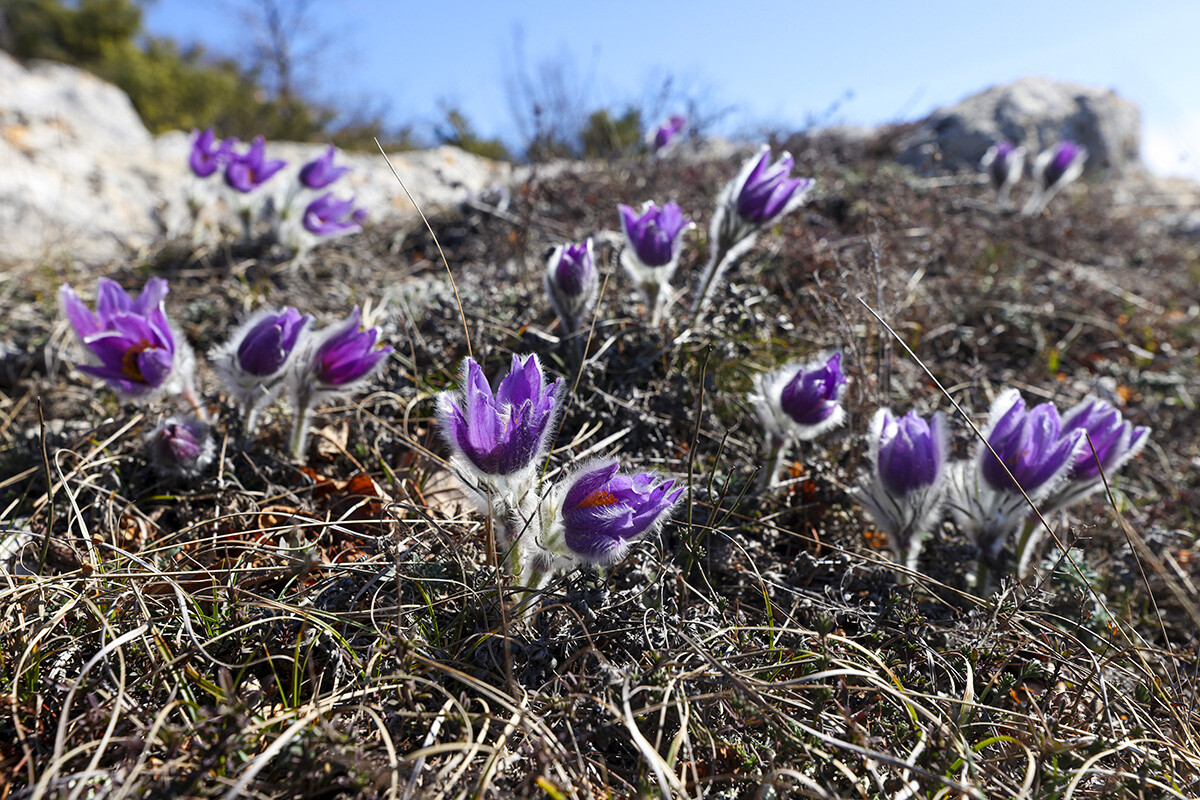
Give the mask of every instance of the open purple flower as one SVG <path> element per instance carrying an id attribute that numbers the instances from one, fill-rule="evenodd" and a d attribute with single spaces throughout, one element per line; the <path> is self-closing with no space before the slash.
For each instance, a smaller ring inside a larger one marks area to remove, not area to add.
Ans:
<path id="1" fill-rule="evenodd" d="M 309 189 L 316 190 L 323 189 L 336 181 L 343 175 L 350 171 L 349 166 L 334 167 L 333 162 L 337 149 L 331 144 L 325 154 L 307 163 L 300 169 L 299 179 L 302 185 Z"/>
<path id="2" fill-rule="evenodd" d="M 157 426 L 149 435 L 149 451 L 151 464 L 159 474 L 168 477 L 194 478 L 199 476 L 213 460 L 215 449 L 209 426 L 194 416 L 177 415 L 168 418 Z"/>
<path id="3" fill-rule="evenodd" d="M 193 142 L 189 157 L 189 165 L 192 171 L 197 177 L 204 178 L 211 176 L 230 159 L 236 139 L 227 139 L 218 141 L 212 128 L 208 128 L 197 134 Z"/>
<path id="4" fill-rule="evenodd" d="M 639 473 L 631 476 L 619 473 L 619 463 L 614 460 L 586 465 L 565 480 L 560 512 L 564 543 L 570 554 L 586 563 L 610 563 L 618 559 L 633 542 L 654 530 L 667 519 L 672 508 L 682 496 L 683 487 L 673 489 L 674 481 L 661 479 L 651 473 Z"/>
<path id="5" fill-rule="evenodd" d="M 1021 213 L 1028 215 L 1039 213 L 1060 190 L 1081 176 L 1088 156 L 1087 148 L 1070 140 L 1063 140 L 1041 152 L 1033 164 L 1033 177 L 1039 186 Z"/>
<path id="6" fill-rule="evenodd" d="M 679 114 L 673 114 L 653 129 L 648 138 L 648 142 L 652 151 L 659 154 L 669 151 L 678 141 L 688 123 L 687 117 Z"/>
<path id="7" fill-rule="evenodd" d="M 944 415 L 939 412 L 928 422 L 913 411 L 898 419 L 886 408 L 879 410 L 873 419 L 868 436 L 871 466 L 869 476 L 860 482 L 857 497 L 887 536 L 897 561 L 910 569 L 914 568 L 921 543 L 936 522 L 944 498 L 948 437 Z"/>
<path id="8" fill-rule="evenodd" d="M 83 344 L 100 364 L 79 366 L 80 371 L 102 379 L 117 393 L 127 398 L 141 398 L 169 388 L 188 388 L 191 376 L 180 374 L 190 370 L 190 352 L 185 343 L 178 342 L 165 315 L 164 299 L 169 290 L 166 280 L 157 277 L 150 279 L 136 299 L 131 298 L 116 282 L 106 278 L 100 278 L 96 313 L 91 312 L 69 285 L 63 285 L 59 292 L 60 304 Z"/>
<path id="9" fill-rule="evenodd" d="M 1000 141 L 988 149 L 981 161 L 981 165 L 986 171 L 997 194 L 997 201 L 1002 204 L 1007 204 L 1010 190 L 1021 178 L 1024 167 L 1026 152 L 1025 147 L 1019 147 L 1008 141 Z"/>
<path id="10" fill-rule="evenodd" d="M 287 165 L 286 160 L 265 160 L 265 142 L 263 136 L 256 136 L 245 154 L 231 154 L 225 169 L 225 182 L 231 188 L 242 193 L 250 193 L 259 187 Z"/>
<path id="11" fill-rule="evenodd" d="M 549 259 L 544 279 L 548 298 L 560 320 L 567 335 L 575 330 L 579 322 L 595 303 L 599 287 L 599 278 L 594 259 L 592 239 L 588 238 L 583 243 L 560 245 L 554 249 Z"/>
<path id="12" fill-rule="evenodd" d="M 1134 427 L 1111 403 L 1093 396 L 1089 396 L 1063 414 L 1062 424 L 1065 435 L 1075 431 L 1083 431 L 1087 436 L 1079 447 L 1067 480 L 1048 495 L 1044 504 L 1051 510 L 1063 509 L 1102 488 L 1105 479 L 1110 479 L 1146 445 L 1150 428 L 1143 426 Z"/>
<path id="13" fill-rule="evenodd" d="M 672 202 L 665 203 L 661 209 L 648 200 L 643 206 L 640 214 L 628 205 L 619 205 L 622 221 L 622 229 L 639 262 L 646 267 L 657 268 L 673 265 L 678 258 L 680 250 L 679 241 L 683 233 L 695 224 L 685 219 L 679 206 Z"/>
<path id="14" fill-rule="evenodd" d="M 324 237 L 360 231 L 362 226 L 355 219 L 354 199 L 338 200 L 330 193 L 325 193 L 308 204 L 303 215 L 303 227 L 315 236 Z"/>
<path id="15" fill-rule="evenodd" d="M 438 397 L 438 416 L 444 437 L 451 448 L 482 476 L 508 476 L 533 470 L 544 455 L 557 411 L 557 398 L 563 383 L 561 377 L 547 386 L 540 362 L 534 354 L 521 358 L 514 354 L 510 372 L 500 383 L 494 395 L 479 364 L 470 358 L 463 361 L 463 386 L 460 393 L 444 392 Z"/>

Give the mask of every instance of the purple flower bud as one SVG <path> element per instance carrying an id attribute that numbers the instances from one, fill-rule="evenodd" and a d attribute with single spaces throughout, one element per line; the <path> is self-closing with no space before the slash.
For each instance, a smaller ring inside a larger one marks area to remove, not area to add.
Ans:
<path id="1" fill-rule="evenodd" d="M 736 198 L 736 210 L 739 217 L 746 222 L 757 227 L 763 227 L 771 223 L 796 206 L 813 184 L 813 180 L 806 178 L 788 178 L 795 163 L 790 154 L 785 152 L 775 164 L 769 166 L 771 151 L 769 147 L 764 147 L 753 166 L 747 174 L 743 168 L 744 177 L 739 175 L 740 182 L 733 193 Z"/>
<path id="2" fill-rule="evenodd" d="M 792 362 L 779 369 L 755 377 L 755 390 L 749 397 L 764 424 L 769 437 L 777 445 L 794 438 L 804 440 L 811 439 L 841 424 L 846 414 L 839 401 L 848 381 L 841 369 L 841 353 L 835 353 L 829 357 L 809 362 Z"/>
<path id="3" fill-rule="evenodd" d="M 1080 172 L 1087 157 L 1087 150 L 1070 140 L 1063 140 L 1048 151 L 1049 155 L 1041 174 L 1042 183 L 1046 188 L 1061 183 L 1065 184 L 1076 178 L 1078 173 L 1068 176 L 1069 171 L 1077 165 Z"/>
<path id="4" fill-rule="evenodd" d="M 299 172 L 299 180 L 308 189 L 317 190 L 325 188 L 350 171 L 350 167 L 333 167 L 333 160 L 337 149 L 331 144 L 325 154 L 305 164 Z"/>
<path id="5" fill-rule="evenodd" d="M 324 237 L 338 234 L 356 232 L 362 229 L 355 216 L 354 199 L 338 200 L 330 193 L 325 193 L 307 205 L 303 217 L 303 225 L 311 234 Z"/>
<path id="6" fill-rule="evenodd" d="M 189 165 L 195 175 L 201 178 L 209 177 L 228 161 L 231 155 L 235 139 L 227 139 L 217 142 L 215 134 L 212 128 L 207 128 L 202 132 L 198 133 L 193 143 L 189 158 Z"/>
<path id="7" fill-rule="evenodd" d="M 945 468 L 948 440 L 944 414 L 936 413 L 928 423 L 914 411 L 899 419 L 884 407 L 873 418 L 868 437 L 872 470 L 869 477 L 861 481 L 856 496 L 886 534 L 897 561 L 914 570 L 922 542 L 938 519 L 944 498 L 947 473 Z"/>
<path id="8" fill-rule="evenodd" d="M 178 365 L 176 340 L 165 314 L 164 299 L 170 288 L 163 278 L 151 278 L 135 301 L 114 281 L 102 277 L 99 281 L 97 312 L 93 314 L 69 285 L 63 285 L 59 292 L 60 304 L 83 344 L 99 362 L 99 366 L 79 366 L 80 371 L 105 380 L 113 390 L 129 399 L 144 396 L 164 386 Z"/>
<path id="9" fill-rule="evenodd" d="M 998 492 L 1018 493 L 1018 484 L 1030 498 L 1041 498 L 1060 481 L 1075 462 L 1075 457 L 1082 433 L 1078 430 L 1064 431 L 1058 411 L 1051 402 L 1040 404 L 1027 411 L 1025 403 L 1015 388 L 1001 394 L 993 404 L 984 436 L 996 455 L 992 455 L 988 448 L 979 445 L 980 475 L 992 489 Z M 1012 477 L 1004 470 L 1006 465 Z"/>
<path id="10" fill-rule="evenodd" d="M 660 209 L 652 202 L 645 202 L 640 215 L 627 205 L 619 205 L 623 231 L 638 260 L 643 266 L 653 268 L 673 265 L 678 258 L 680 250 L 680 239 L 684 232 L 695 224 L 685 219 L 679 206 L 669 201 Z"/>
<path id="11" fill-rule="evenodd" d="M 1012 186 L 1018 182 L 1023 171 L 1026 152 L 1024 147 L 1018 147 L 1007 141 L 1001 141 L 989 148 L 981 161 L 981 165 L 987 172 L 993 186 L 1003 201 L 1006 197 Z"/>
<path id="12" fill-rule="evenodd" d="M 675 114 L 654 128 L 651 134 L 650 141 L 651 147 L 654 152 L 663 152 L 675 144 L 687 125 L 688 121 L 687 117 Z"/>
<path id="13" fill-rule="evenodd" d="M 619 462 L 599 462 L 583 467 L 567 479 L 560 512 L 565 544 L 574 555 L 588 563 L 610 563 L 618 559 L 632 542 L 657 528 L 669 515 L 670 510 L 682 496 L 683 486 L 672 490 L 674 480 L 661 480 L 652 473 L 640 473 L 632 476 L 618 474 Z"/>
<path id="14" fill-rule="evenodd" d="M 932 485 L 939 480 L 944 467 L 947 441 L 945 427 L 940 414 L 935 416 L 935 424 L 931 425 L 913 411 L 900 418 L 894 417 L 888 409 L 881 409 L 876 419 L 878 430 L 872 425 L 872 446 L 877 454 L 875 459 L 880 481 L 889 491 L 897 495 L 903 495 Z"/>
<path id="15" fill-rule="evenodd" d="M 840 367 L 841 353 L 834 353 L 825 364 L 799 370 L 784 387 L 781 394 L 781 406 L 784 412 L 801 427 L 814 427 L 820 425 L 841 411 L 840 396 L 847 381 Z"/>
<path id="16" fill-rule="evenodd" d="M 215 448 L 208 426 L 193 416 L 172 416 L 157 426 L 149 436 L 150 456 L 151 464 L 163 476 L 193 478 L 199 476 L 213 460 Z"/>
<path id="17" fill-rule="evenodd" d="M 471 357 L 464 360 L 461 392 L 443 392 L 438 398 L 438 417 L 444 437 L 452 449 L 484 476 L 506 476 L 532 469 L 544 455 L 557 411 L 557 398 L 563 383 L 561 377 L 547 386 L 540 362 L 534 354 L 521 358 L 514 355 L 510 372 L 500 383 L 494 395 L 480 367 Z"/>
<path id="18" fill-rule="evenodd" d="M 287 164 L 286 160 L 265 160 L 265 142 L 263 136 L 256 136 L 246 153 L 240 155 L 235 153 L 231 155 L 225 170 L 225 180 L 227 185 L 238 192 L 249 193 L 262 185 Z"/>
<path id="19" fill-rule="evenodd" d="M 385 360 L 392 351 L 390 346 L 376 344 L 380 331 L 375 327 L 361 330 L 361 315 L 357 305 L 347 320 L 330 328 L 318 335 L 311 363 L 311 373 L 320 388 L 337 389 L 346 389 L 370 376 Z"/>
<path id="20" fill-rule="evenodd" d="M 280 313 L 269 313 L 247 330 L 237 347 L 237 361 L 242 370 L 252 375 L 262 377 L 273 375 L 282 370 L 293 351 L 300 335 L 310 317 L 302 315 L 293 307 L 287 307 Z"/>
<path id="21" fill-rule="evenodd" d="M 599 286 L 599 277 L 594 261 L 592 240 L 589 238 L 580 244 L 562 245 L 555 248 L 549 259 L 545 276 L 545 286 L 552 306 L 569 332 L 595 302 Z"/>
<path id="22" fill-rule="evenodd" d="M 1102 469 L 1105 476 L 1111 477 L 1145 445 L 1150 429 L 1144 426 L 1134 427 L 1131 422 L 1124 420 L 1121 412 L 1110 403 L 1095 397 L 1089 397 L 1064 413 L 1062 423 L 1065 434 L 1079 429 L 1086 432 L 1090 445 L 1085 441 L 1076 456 L 1070 478 L 1072 482 L 1099 481 Z"/>

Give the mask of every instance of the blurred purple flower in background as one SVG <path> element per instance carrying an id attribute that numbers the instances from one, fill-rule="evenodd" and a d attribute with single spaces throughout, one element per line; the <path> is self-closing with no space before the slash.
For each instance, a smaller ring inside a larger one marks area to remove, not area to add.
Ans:
<path id="1" fill-rule="evenodd" d="M 128 399 L 139 399 L 165 390 L 189 388 L 191 363 L 190 350 L 185 343 L 177 340 L 166 317 L 164 303 L 169 287 L 164 279 L 156 277 L 149 280 L 135 301 L 116 282 L 106 278 L 100 278 L 96 314 L 88 308 L 68 284 L 59 289 L 59 303 L 82 343 L 98 361 L 99 365 L 82 365 L 78 370 L 102 379 L 121 396 Z"/>
<path id="2" fill-rule="evenodd" d="M 660 479 L 652 473 L 641 473 L 631 476 L 619 474 L 619 463 L 614 460 L 585 465 L 564 481 L 565 489 L 560 510 L 564 542 L 571 555 L 584 562 L 606 564 L 617 560 L 633 542 L 654 530 L 667 519 L 672 508 L 682 496 L 683 487 L 673 489 L 674 481 Z"/>
<path id="3" fill-rule="evenodd" d="M 674 147 L 678 142 L 688 123 L 687 117 L 679 114 L 673 114 L 652 129 L 647 138 L 651 151 L 657 154 L 664 154 Z"/>
<path id="4" fill-rule="evenodd" d="M 913 411 L 898 419 L 889 409 L 884 408 L 876 412 L 868 434 L 870 473 L 860 482 L 856 496 L 886 534 L 897 562 L 911 570 L 915 568 L 922 542 L 937 521 L 944 497 L 948 438 L 944 414 L 936 413 L 928 422 Z"/>
<path id="5" fill-rule="evenodd" d="M 534 470 L 544 455 L 557 412 L 557 399 L 563 383 L 561 377 L 547 385 L 540 362 L 534 354 L 523 357 L 514 355 L 510 372 L 500 383 L 494 396 L 479 364 L 469 357 L 463 361 L 461 391 L 440 393 L 438 400 L 438 416 L 443 434 L 451 449 L 481 476 L 509 476 Z"/>
<path id="6" fill-rule="evenodd" d="M 225 182 L 231 188 L 242 193 L 249 193 L 257 189 L 287 165 L 286 160 L 265 160 L 265 142 L 263 136 L 256 136 L 246 153 L 242 154 L 233 153 L 229 158 L 225 171 Z"/>
<path id="7" fill-rule="evenodd" d="M 343 166 L 335 167 L 333 161 L 337 151 L 334 145 L 330 145 L 325 154 L 305 164 L 299 171 L 299 180 L 304 187 L 314 190 L 323 189 L 336 181 L 343 175 L 351 171 L 350 167 Z"/>
<path id="8" fill-rule="evenodd" d="M 231 156 L 236 139 L 225 139 L 218 142 L 212 128 L 207 128 L 202 132 L 198 132 L 193 142 L 189 157 L 189 165 L 195 176 L 206 179 L 227 163 Z"/>
<path id="9" fill-rule="evenodd" d="M 998 204 L 1008 206 L 1010 190 L 1022 177 L 1026 153 L 1025 147 L 1016 146 L 1008 141 L 1001 141 L 988 148 L 981 161 L 981 166 L 985 169 L 996 192 Z"/>
<path id="10" fill-rule="evenodd" d="M 317 237 L 326 237 L 359 231 L 362 227 L 357 220 L 361 218 L 356 215 L 357 211 L 354 207 L 354 199 L 338 200 L 330 193 L 325 193 L 308 204 L 303 215 L 303 227 Z"/>
<path id="11" fill-rule="evenodd" d="M 1063 140 L 1039 153 L 1033 167 L 1033 177 L 1038 186 L 1022 211 L 1024 215 L 1029 216 L 1041 212 L 1058 192 L 1081 176 L 1088 157 L 1088 149 L 1070 140 Z"/>
<path id="12" fill-rule="evenodd" d="M 197 478 L 213 460 L 215 449 L 209 426 L 193 415 L 177 415 L 168 418 L 155 427 L 148 437 L 150 462 L 155 471 L 165 477 Z"/>

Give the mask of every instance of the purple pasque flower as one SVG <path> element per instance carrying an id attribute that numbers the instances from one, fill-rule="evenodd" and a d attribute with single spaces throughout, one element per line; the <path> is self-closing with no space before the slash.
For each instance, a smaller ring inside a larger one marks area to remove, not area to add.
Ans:
<path id="1" fill-rule="evenodd" d="M 1044 504 L 1052 511 L 1066 508 L 1098 490 L 1146 445 L 1150 429 L 1144 426 L 1134 427 L 1112 403 L 1090 395 L 1062 415 L 1063 432 L 1082 431 L 1086 437 L 1079 447 L 1067 480 L 1048 495 Z"/>
<path id="2" fill-rule="evenodd" d="M 794 163 L 792 156 L 785 151 L 774 165 L 770 164 L 771 148 L 764 145 L 748 172 L 743 167 L 743 174 L 738 177 L 739 183 L 733 194 L 736 198 L 736 210 L 739 217 L 746 222 L 759 227 L 768 225 L 798 205 L 815 182 L 811 178 L 789 178 Z"/>
<path id="3" fill-rule="evenodd" d="M 857 497 L 886 535 L 897 561 L 910 569 L 915 568 L 922 542 L 937 521 L 945 494 L 948 435 L 944 415 L 938 412 L 928 422 L 913 411 L 898 419 L 888 408 L 876 411 L 868 435 L 871 471 L 859 484 Z"/>
<path id="4" fill-rule="evenodd" d="M 168 418 L 155 427 L 148 438 L 150 461 L 156 472 L 166 477 L 194 478 L 199 476 L 213 460 L 215 449 L 209 426 L 193 415 L 177 415 Z"/>
<path id="5" fill-rule="evenodd" d="M 560 245 L 556 247 L 549 258 L 544 280 L 550 302 L 568 334 L 575 329 L 578 322 L 595 303 L 599 287 L 599 276 L 595 264 L 592 239 L 588 238 L 583 243 Z"/>
<path id="6" fill-rule="evenodd" d="M 338 200 L 330 193 L 325 193 L 308 204 L 303 215 L 302 221 L 303 227 L 315 236 L 324 237 L 360 231 L 361 227 L 355 216 L 354 199 Z"/>
<path id="7" fill-rule="evenodd" d="M 230 159 L 236 139 L 225 139 L 218 142 L 214 130 L 210 127 L 197 134 L 193 142 L 189 157 L 189 165 L 192 171 L 197 177 L 204 178 L 211 176 Z"/>
<path id="8" fill-rule="evenodd" d="M 619 474 L 619 462 L 613 460 L 593 462 L 580 468 L 565 480 L 559 515 L 562 527 L 563 542 L 570 554 L 586 563 L 611 564 L 626 551 L 631 543 L 653 531 L 667 519 L 671 510 L 683 494 L 683 487 L 673 488 L 675 480 L 664 480 L 651 473 Z"/>
<path id="9" fill-rule="evenodd" d="M 1088 155 L 1087 148 L 1070 140 L 1063 140 L 1041 152 L 1033 164 L 1033 176 L 1038 186 L 1021 213 L 1027 216 L 1039 213 L 1060 190 L 1078 178 L 1082 174 Z"/>
<path id="10" fill-rule="evenodd" d="M 835 352 L 827 358 L 823 357 L 807 362 L 793 361 L 779 369 L 755 377 L 755 391 L 751 397 L 770 436 L 784 440 L 796 439 L 805 440 L 811 439 L 841 424 L 845 415 L 840 399 L 848 381 L 841 368 L 841 353 Z"/>
<path id="11" fill-rule="evenodd" d="M 249 326 L 237 344 L 236 355 L 238 366 L 247 373 L 259 377 L 271 376 L 282 371 L 291 355 L 304 328 L 310 318 L 289 305 L 281 312 L 266 312 Z"/>
<path id="12" fill-rule="evenodd" d="M 662 153 L 672 148 L 678 141 L 688 123 L 687 117 L 679 114 L 673 114 L 654 128 L 648 137 L 650 146 L 653 152 Z"/>
<path id="13" fill-rule="evenodd" d="M 1026 151 L 1024 147 L 1019 147 L 1008 141 L 1001 141 L 988 148 L 981 161 L 981 166 L 986 170 L 1000 202 L 1006 202 L 1011 189 L 1019 180 L 1023 173 Z"/>
<path id="14" fill-rule="evenodd" d="M 378 327 L 363 328 L 359 307 L 355 306 L 351 315 L 343 322 L 326 329 L 315 336 L 308 369 L 318 388 L 324 390 L 348 390 L 367 378 L 381 366 L 394 348 L 378 343 L 380 331 Z"/>
<path id="15" fill-rule="evenodd" d="M 311 317 L 299 313 L 295 308 L 287 307 L 282 310 L 262 310 L 251 317 L 238 328 L 226 343 L 214 349 L 210 354 L 210 362 L 228 389 L 245 411 L 245 434 L 253 433 L 258 409 L 269 404 L 279 392 L 302 337 L 303 332 Z"/>
<path id="16" fill-rule="evenodd" d="M 250 193 L 259 187 L 287 165 L 286 160 L 265 160 L 265 140 L 261 135 L 255 137 L 246 153 L 242 154 L 232 153 L 225 168 L 225 182 L 231 188 L 242 193 Z"/>
<path id="17" fill-rule="evenodd" d="M 680 240 L 683 233 L 695 225 L 692 221 L 685 219 L 679 206 L 673 202 L 668 202 L 660 208 L 648 200 L 643 206 L 640 214 L 628 205 L 619 205 L 623 233 L 641 265 L 650 268 L 660 268 L 674 265 L 680 254 Z"/>
<path id="18" fill-rule="evenodd" d="M 443 434 L 451 449 L 482 476 L 505 477 L 533 470 L 544 455 L 557 412 L 557 399 L 563 383 L 561 377 L 548 385 L 536 354 L 521 357 L 514 354 L 510 371 L 493 394 L 479 364 L 469 357 L 463 361 L 461 392 L 442 392 L 438 399 L 438 416 Z"/>
<path id="19" fill-rule="evenodd" d="M 1028 410 L 1017 389 L 1010 389 L 998 397 L 989 414 L 989 422 L 984 437 L 990 448 L 980 445 L 978 458 L 981 478 L 995 491 L 1019 493 L 1022 489 L 1031 498 L 1043 498 L 1073 467 L 1082 432 L 1064 430 L 1060 416 L 1053 403 L 1047 401 Z"/>
<path id="20" fill-rule="evenodd" d="M 190 368 L 187 345 L 178 341 L 165 315 L 164 299 L 170 289 L 163 278 L 150 278 L 136 299 L 132 298 L 116 282 L 106 278 L 99 278 L 97 309 L 94 314 L 66 283 L 59 290 L 60 304 L 84 346 L 96 357 L 100 364 L 79 366 L 80 371 L 102 379 L 117 393 L 127 398 L 140 398 L 169 387 L 176 377 L 186 380 L 184 376 L 174 374 Z"/>
<path id="21" fill-rule="evenodd" d="M 331 144 L 325 154 L 307 163 L 300 169 L 299 178 L 302 185 L 309 189 L 316 190 L 322 189 L 328 186 L 350 171 L 350 167 L 341 166 L 336 168 L 332 163 L 336 153 L 336 147 Z"/>
<path id="22" fill-rule="evenodd" d="M 972 536 L 987 562 L 997 559 L 1009 536 L 1024 524 L 1031 511 L 1030 503 L 1040 502 L 1057 489 L 1066 478 L 1075 462 L 1083 435 L 1080 429 L 1066 430 L 1056 408 L 1049 402 L 1028 409 L 1016 388 L 1001 393 L 992 404 L 973 461 L 956 465 L 951 469 L 948 505 L 960 528 Z"/>

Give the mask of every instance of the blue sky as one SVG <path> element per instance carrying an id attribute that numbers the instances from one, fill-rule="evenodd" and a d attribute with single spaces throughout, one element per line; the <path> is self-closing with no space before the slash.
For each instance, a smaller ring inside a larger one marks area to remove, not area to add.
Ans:
<path id="1" fill-rule="evenodd" d="M 447 103 L 463 110 L 482 134 L 512 138 L 515 130 L 504 86 L 518 64 L 515 43 L 519 30 L 527 68 L 548 60 L 572 66 L 572 85 L 585 93 L 590 107 L 615 106 L 648 96 L 666 76 L 712 109 L 734 106 L 721 132 L 749 134 L 768 125 L 794 129 L 840 101 L 831 121 L 868 124 L 916 118 L 989 86 L 1033 74 L 1113 89 L 1138 103 L 1143 113 L 1143 155 L 1155 171 L 1200 176 L 1200 47 L 1200 3 L 1191 1 L 995 2 L 776 1 L 718 2 L 550 2 L 412 2 L 376 0 L 314 0 L 310 20 L 330 44 L 306 77 L 316 83 L 316 95 L 353 107 L 384 109 L 395 123 L 414 122 L 427 131 Z M 253 5 L 253 0 L 198 3 L 193 0 L 155 0 L 145 14 L 148 30 L 187 42 L 199 39 L 211 50 L 231 55 L 247 51 L 254 41 L 237 10 Z"/>

